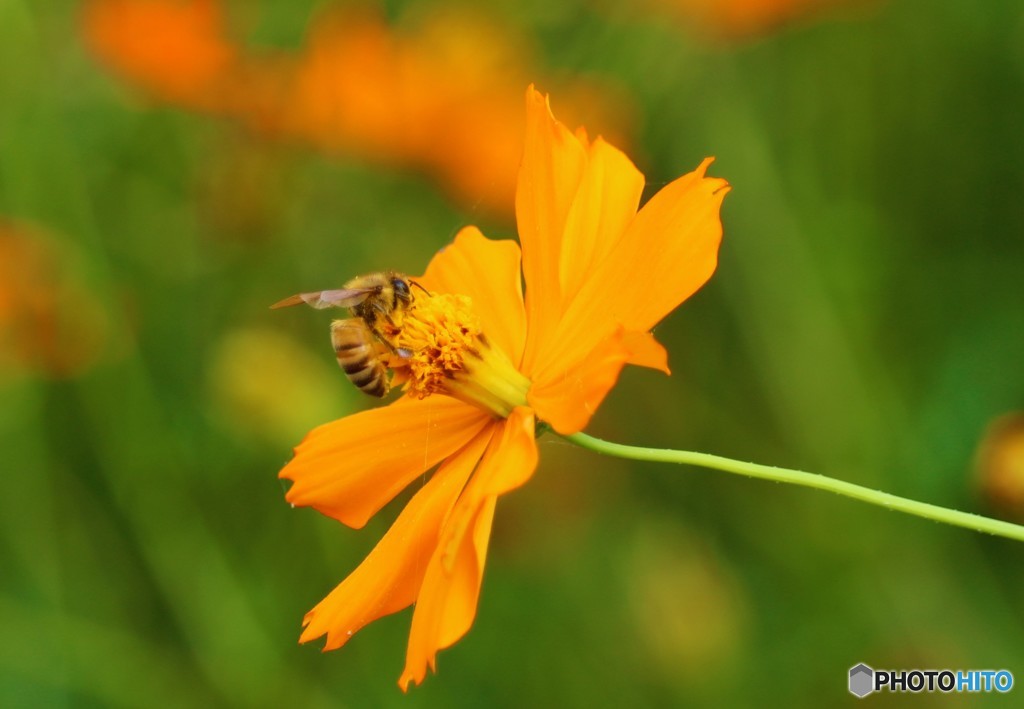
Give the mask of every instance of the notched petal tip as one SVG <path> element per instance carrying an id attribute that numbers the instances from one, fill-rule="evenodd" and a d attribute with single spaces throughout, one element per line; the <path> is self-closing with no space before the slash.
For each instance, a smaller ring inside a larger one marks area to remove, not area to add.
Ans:
<path id="1" fill-rule="evenodd" d="M 671 375 L 668 363 L 668 353 L 664 346 L 655 339 L 652 332 L 626 332 L 622 342 L 629 352 L 628 364 L 654 369 L 662 372 L 666 375 Z"/>
<path id="2" fill-rule="evenodd" d="M 700 164 L 693 172 L 700 179 L 713 181 L 719 183 L 711 191 L 711 195 L 725 194 L 729 192 L 732 187 L 730 183 L 723 178 L 717 177 L 708 177 L 706 174 L 708 167 L 718 159 L 714 156 L 709 156 L 704 158 Z"/>
<path id="3" fill-rule="evenodd" d="M 549 94 L 542 92 L 536 88 L 536 84 L 530 83 L 526 90 L 525 96 L 528 107 L 531 105 L 535 105 L 541 103 L 547 105 L 549 110 L 550 110 Z"/>

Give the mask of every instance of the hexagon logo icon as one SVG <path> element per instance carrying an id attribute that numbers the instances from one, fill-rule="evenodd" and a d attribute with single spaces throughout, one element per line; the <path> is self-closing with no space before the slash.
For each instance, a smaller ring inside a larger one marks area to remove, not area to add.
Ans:
<path id="1" fill-rule="evenodd" d="M 849 670 L 849 691 L 859 698 L 863 698 L 874 691 L 873 682 L 874 670 L 861 662 Z"/>

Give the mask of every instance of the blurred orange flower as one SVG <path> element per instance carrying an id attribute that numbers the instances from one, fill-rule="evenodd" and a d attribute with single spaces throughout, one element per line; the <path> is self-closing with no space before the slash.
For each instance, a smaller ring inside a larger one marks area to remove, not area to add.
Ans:
<path id="1" fill-rule="evenodd" d="M 159 99 L 206 111 L 226 110 L 225 92 L 230 89 L 238 60 L 236 49 L 228 39 L 222 7 L 217 0 L 91 0 L 85 4 L 83 19 L 85 34 L 93 51 L 105 62 L 133 83 L 144 87 Z"/>
<path id="2" fill-rule="evenodd" d="M 433 14 L 413 31 L 395 32 L 375 16 L 350 14 L 328 17 L 317 25 L 297 66 L 292 91 L 284 102 L 289 108 L 286 131 L 325 148 L 424 169 L 441 177 L 460 198 L 489 207 L 504 208 L 513 203 L 515 166 L 521 154 L 522 118 L 509 87 L 525 85 L 524 48 L 516 39 L 479 16 L 463 13 Z"/>
<path id="3" fill-rule="evenodd" d="M 70 271 L 67 255 L 53 242 L 32 228 L 0 222 L 0 370 L 29 372 L 58 378 L 75 376 L 93 364 L 98 357 L 107 333 L 108 321 L 97 300 Z"/>
<path id="4" fill-rule="evenodd" d="M 431 13 L 404 29 L 394 29 L 373 13 L 353 11 L 327 13 L 313 25 L 304 48 L 295 55 L 253 53 L 235 44 L 227 34 L 222 6 L 215 0 L 90 0 L 85 15 L 85 31 L 97 55 L 124 77 L 160 98 L 196 110 L 233 117 L 261 134 L 295 138 L 326 151 L 428 172 L 441 180 L 455 196 L 475 206 L 502 212 L 513 202 L 515 170 L 522 150 L 523 117 L 513 97 L 531 74 L 528 47 L 511 31 L 467 10 Z M 566 91 L 570 114 L 574 105 L 594 116 L 604 132 L 621 136 L 628 100 L 610 101 L 583 81 Z"/>
<path id="5" fill-rule="evenodd" d="M 356 631 L 376 619 L 415 604 L 401 688 L 421 682 L 440 651 L 466 634 L 474 619 L 497 497 L 527 482 L 536 467 L 538 420 L 565 434 L 583 429 L 627 363 L 668 371 L 666 353 L 649 329 L 705 283 L 715 269 L 721 236 L 720 205 L 730 186 L 723 180 L 704 176 L 711 159 L 664 187 L 638 211 L 645 178 L 624 154 L 599 137 L 591 142 L 582 130 L 573 133 L 552 116 L 546 96 L 528 89 L 525 151 L 518 176 L 515 204 L 520 242 L 487 240 L 475 227 L 467 227 L 433 259 L 419 281 L 431 294 L 419 294 L 403 317 L 398 347 L 412 354 L 397 364 L 396 376 L 406 382 L 405 395 L 390 405 L 352 415 L 312 430 L 279 476 L 294 481 L 286 496 L 292 504 L 309 506 L 358 529 L 399 492 L 437 464 L 437 471 L 414 496 L 366 560 L 305 617 L 301 643 L 327 634 L 325 649 L 341 648 Z"/>

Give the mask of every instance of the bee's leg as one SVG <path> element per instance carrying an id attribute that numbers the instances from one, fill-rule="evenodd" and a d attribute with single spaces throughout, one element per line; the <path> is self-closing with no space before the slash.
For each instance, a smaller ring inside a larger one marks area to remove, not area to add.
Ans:
<path id="1" fill-rule="evenodd" d="M 410 359 L 414 353 L 411 349 L 397 347 L 383 339 L 377 339 L 377 345 L 378 353 L 384 361 L 388 362 L 391 367 L 398 365 L 404 364 L 404 360 Z"/>
<path id="2" fill-rule="evenodd" d="M 385 353 L 392 354 L 396 352 L 396 348 L 387 338 L 384 334 L 375 330 L 373 331 L 373 339 L 378 350 L 382 348 Z"/>
<path id="3" fill-rule="evenodd" d="M 372 307 L 375 310 L 379 317 L 386 321 L 391 326 L 397 328 L 398 326 L 394 321 L 391 315 L 391 312 L 379 303 L 374 303 Z"/>
<path id="4" fill-rule="evenodd" d="M 404 365 L 404 361 L 412 357 L 413 352 L 406 348 L 398 348 L 385 340 L 381 339 L 376 339 L 375 346 L 377 356 L 381 361 L 387 363 L 387 367 L 393 368 Z"/>

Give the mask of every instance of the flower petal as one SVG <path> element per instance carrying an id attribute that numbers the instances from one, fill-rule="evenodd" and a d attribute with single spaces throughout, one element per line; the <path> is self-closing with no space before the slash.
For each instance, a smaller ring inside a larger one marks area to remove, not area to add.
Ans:
<path id="1" fill-rule="evenodd" d="M 624 334 L 623 343 L 630 353 L 627 363 L 659 370 L 667 375 L 671 374 L 668 366 L 666 349 L 654 337 L 653 333 L 633 331 Z"/>
<path id="2" fill-rule="evenodd" d="M 445 524 L 438 547 L 427 568 L 414 612 L 405 669 L 398 683 L 405 691 L 411 682 L 419 684 L 424 677 L 428 666 L 434 670 L 436 653 L 458 641 L 470 628 L 475 616 L 496 500 L 499 495 L 524 483 L 533 474 L 537 461 L 533 411 L 519 406 L 505 422 L 500 435 L 493 438 L 483 459 Z"/>
<path id="3" fill-rule="evenodd" d="M 589 147 L 585 169 L 567 218 L 560 258 L 560 279 L 563 303 L 568 303 L 579 290 L 592 269 L 600 263 L 625 232 L 628 225 L 636 214 L 644 184 L 644 178 L 625 154 L 599 137 Z"/>
<path id="4" fill-rule="evenodd" d="M 526 318 L 523 298 L 520 265 L 521 256 L 518 244 L 511 240 L 490 241 L 475 227 L 465 227 L 458 233 L 453 243 L 439 251 L 431 261 L 423 277 L 417 280 L 428 290 L 442 293 L 463 294 L 472 298 L 474 310 L 481 319 L 487 336 L 504 351 L 516 366 L 521 361 L 526 335 Z"/>
<path id="5" fill-rule="evenodd" d="M 451 571 L 443 570 L 438 554 L 429 562 L 414 612 L 405 668 L 399 680 L 399 686 L 405 692 L 411 683 L 420 684 L 425 677 L 427 667 L 436 672 L 436 653 L 441 649 L 448 647 L 462 637 L 471 625 L 475 615 L 496 501 L 496 497 L 489 497 L 473 516 L 472 523 L 473 534 L 462 538 L 458 552 L 458 562 Z"/>
<path id="6" fill-rule="evenodd" d="M 361 564 L 340 584 L 306 615 L 300 642 L 306 642 L 327 634 L 324 651 L 342 647 L 355 632 L 374 620 L 401 610 L 414 602 L 421 586 L 429 560 L 436 551 L 442 525 L 498 426 L 494 424 L 483 429 L 468 444 L 445 461 L 424 487 L 414 495 L 386 534 Z"/>
<path id="7" fill-rule="evenodd" d="M 309 506 L 354 528 L 360 528 L 382 507 L 415 478 L 463 446 L 493 420 L 486 412 L 453 399 L 437 396 L 421 400 L 403 397 L 391 405 L 361 412 L 321 426 L 311 431 L 295 450 L 295 456 L 278 475 L 294 481 L 285 498 L 294 505 Z"/>
<path id="8" fill-rule="evenodd" d="M 497 462 L 492 463 L 484 459 L 488 464 L 479 475 L 480 483 L 483 489 L 481 494 L 494 495 L 502 495 L 525 484 L 533 474 L 538 461 L 538 453 L 536 444 L 535 413 L 527 407 L 516 407 L 509 416 L 502 431 L 502 437 L 498 440 L 493 454 Z"/>
<path id="9" fill-rule="evenodd" d="M 695 171 L 676 179 L 653 196 L 635 216 L 617 248 L 604 263 L 604 268 L 592 278 L 599 291 L 602 278 L 649 276 L 648 289 L 637 289 L 642 294 L 630 301 L 631 309 L 624 313 L 624 324 L 636 322 L 639 330 L 648 330 L 708 281 L 716 268 L 722 233 L 720 213 L 722 202 L 731 188 L 725 179 L 705 177 L 705 173 L 714 158 L 706 158 Z M 618 257 L 633 256 L 631 262 L 619 262 Z"/>
<path id="10" fill-rule="evenodd" d="M 581 141 L 552 115 L 547 98 L 531 86 L 526 90 L 527 124 L 523 158 L 519 173 L 516 194 L 516 216 L 523 256 L 523 270 L 526 283 L 526 306 L 529 328 L 522 366 L 523 372 L 529 376 L 538 355 L 539 343 L 548 341 L 558 322 L 561 310 L 561 294 L 559 268 L 561 245 L 567 219 L 586 164 L 586 151 Z"/>
<path id="11" fill-rule="evenodd" d="M 444 567 L 450 569 L 456 557 L 457 548 L 469 527 L 473 513 L 487 496 L 499 496 L 525 484 L 533 474 L 538 460 L 536 441 L 534 412 L 528 407 L 516 407 L 503 425 L 501 435 L 494 438 L 479 468 L 446 524 L 442 541 L 439 545 Z"/>
<path id="12" fill-rule="evenodd" d="M 726 180 L 704 177 L 711 159 L 706 159 L 695 171 L 677 179 L 657 193 L 636 215 L 621 238 L 598 266 L 591 271 L 579 292 L 565 311 L 554 338 L 545 341 L 543 360 L 537 362 L 533 380 L 551 379 L 574 364 L 581 362 L 619 326 L 631 331 L 647 331 L 706 282 L 715 269 L 722 230 L 719 213 L 722 201 L 729 188 Z"/>
<path id="13" fill-rule="evenodd" d="M 616 381 L 621 370 L 630 359 L 632 353 L 626 343 L 624 334 L 621 330 L 594 346 L 580 361 L 571 363 L 562 369 L 549 368 L 543 378 L 537 378 L 528 394 L 528 400 L 540 419 L 548 423 L 559 433 L 568 435 L 583 430 Z"/>

